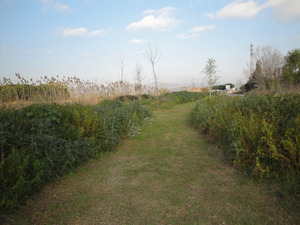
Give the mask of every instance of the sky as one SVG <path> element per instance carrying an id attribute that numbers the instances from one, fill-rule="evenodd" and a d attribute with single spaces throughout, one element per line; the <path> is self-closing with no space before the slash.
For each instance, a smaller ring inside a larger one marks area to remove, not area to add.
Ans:
<path id="1" fill-rule="evenodd" d="M 128 82 L 132 82 L 137 62 L 141 66 L 146 77 L 144 83 L 153 82 L 150 64 L 145 58 L 143 54 L 147 43 L 158 50 L 161 57 L 156 66 L 159 82 L 189 84 L 193 81 L 203 85 L 203 70 L 209 57 L 215 59 L 218 67 L 219 84 L 247 81 L 244 72 L 250 60 L 250 43 L 255 47 L 271 46 L 277 49 L 284 55 L 293 49 L 300 48 L 300 0 L 294 0 L 71 0 L 0 0 L 0 79 L 7 78 L 15 79 L 15 73 L 20 73 L 25 79 L 38 79 L 42 76 L 76 77 L 98 83 L 113 82 L 120 79 L 121 63 L 123 61 L 124 76 Z"/>

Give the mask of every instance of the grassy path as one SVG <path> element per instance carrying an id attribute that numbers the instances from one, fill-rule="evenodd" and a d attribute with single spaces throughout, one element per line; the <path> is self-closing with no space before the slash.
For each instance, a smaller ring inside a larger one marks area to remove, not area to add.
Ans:
<path id="1" fill-rule="evenodd" d="M 45 188 L 27 208 L 20 213 L 19 224 L 141 224 L 296 224 L 295 220 L 271 198 L 252 182 L 224 163 L 214 147 L 199 136 L 196 131 L 190 128 L 187 122 L 187 117 L 194 104 L 185 104 L 164 112 L 155 113 L 156 123 L 149 124 L 144 127 L 141 134 L 125 141 L 119 146 L 117 151 L 104 155 L 100 160 L 94 160 L 82 167 L 75 173 Z"/>

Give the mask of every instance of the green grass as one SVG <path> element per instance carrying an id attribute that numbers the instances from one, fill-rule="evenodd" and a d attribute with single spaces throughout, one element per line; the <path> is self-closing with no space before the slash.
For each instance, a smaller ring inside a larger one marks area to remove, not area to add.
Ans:
<path id="1" fill-rule="evenodd" d="M 100 159 L 94 160 L 81 167 L 77 171 L 48 186 L 31 202 L 13 218 L 16 224 L 158 224 L 295 224 L 300 221 L 295 212 L 286 209 L 260 185 L 254 181 L 244 176 L 225 162 L 221 153 L 216 147 L 190 127 L 187 121 L 189 112 L 194 107 L 195 103 L 187 103 L 166 111 L 161 111 L 154 113 L 155 123 L 146 124 L 142 129 L 142 133 L 130 139 L 123 141 L 116 151 L 104 154 Z"/>

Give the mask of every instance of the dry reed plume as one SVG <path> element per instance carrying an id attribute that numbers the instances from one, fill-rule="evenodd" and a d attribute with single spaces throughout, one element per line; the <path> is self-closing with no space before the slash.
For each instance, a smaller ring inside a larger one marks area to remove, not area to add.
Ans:
<path id="1" fill-rule="evenodd" d="M 27 80 L 19 74 L 15 74 L 17 79 L 15 83 L 9 78 L 4 77 L 0 82 L 0 102 L 2 106 L 22 107 L 34 103 L 47 103 L 51 102 L 64 103 L 78 103 L 86 105 L 94 105 L 106 99 L 113 99 L 119 96 L 126 95 L 137 95 L 146 94 L 155 95 L 156 93 L 155 89 L 144 85 L 139 86 L 138 90 L 136 84 L 132 84 L 126 81 L 107 82 L 103 84 L 99 84 L 86 80 L 81 79 L 75 76 L 71 77 L 67 77 L 63 76 L 61 80 L 58 75 L 55 77 L 50 77 L 44 76 L 35 81 L 32 79 Z M 165 92 L 165 89 L 160 91 Z"/>

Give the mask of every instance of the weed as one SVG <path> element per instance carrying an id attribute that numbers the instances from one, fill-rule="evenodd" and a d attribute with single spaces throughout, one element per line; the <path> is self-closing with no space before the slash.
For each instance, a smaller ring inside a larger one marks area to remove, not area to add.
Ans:
<path id="1" fill-rule="evenodd" d="M 191 114 L 191 120 L 194 126 L 217 140 L 221 143 L 223 150 L 229 160 L 242 169 L 261 180 L 276 181 L 281 188 L 281 194 L 298 198 L 300 197 L 300 169 L 299 165 L 300 159 L 300 117 L 299 113 L 300 103 L 300 99 L 299 95 L 251 95 L 244 97 L 231 97 L 221 96 L 210 99 L 204 99 L 198 102 Z"/>

